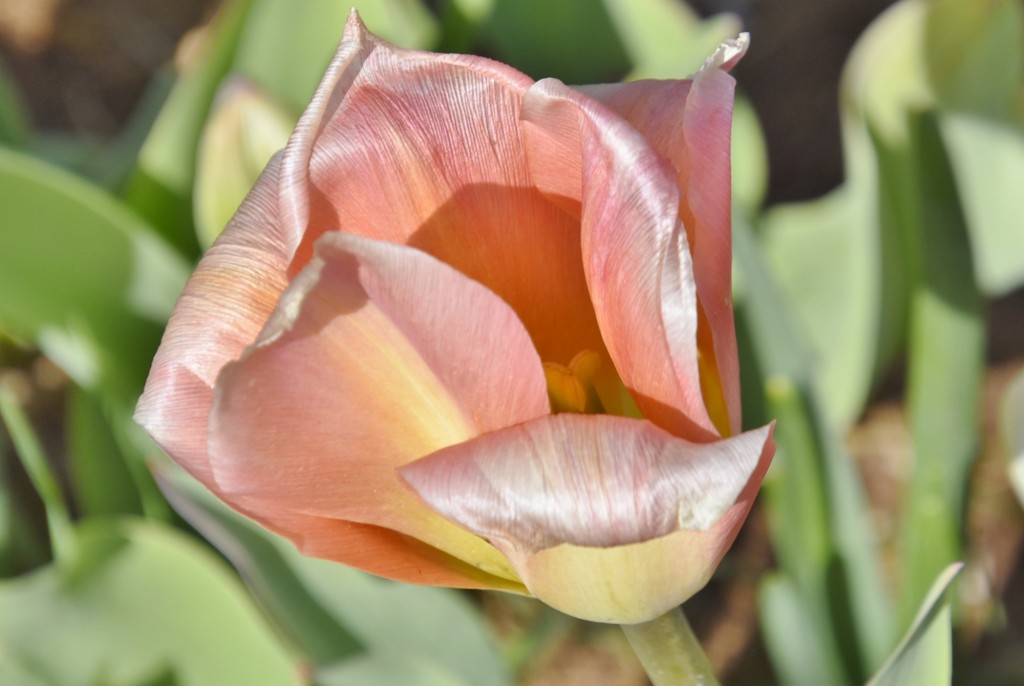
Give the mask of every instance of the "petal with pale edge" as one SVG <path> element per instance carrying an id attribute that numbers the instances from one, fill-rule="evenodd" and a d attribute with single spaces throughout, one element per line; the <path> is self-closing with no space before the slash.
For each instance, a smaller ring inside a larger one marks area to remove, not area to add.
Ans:
<path id="1" fill-rule="evenodd" d="M 745 33 L 737 40 L 726 42 L 709 59 L 692 81 L 670 81 L 648 80 L 619 84 L 581 87 L 582 91 L 599 100 L 620 115 L 639 131 L 658 154 L 673 164 L 682 198 L 680 211 L 693 257 L 693 273 L 706 326 L 700 333 L 702 353 L 714 363 L 723 395 L 730 433 L 739 432 L 740 416 L 739 376 L 731 290 L 731 124 L 735 81 L 725 72 L 739 61 L 747 47 L 748 40 Z"/>
<path id="2" fill-rule="evenodd" d="M 676 437 L 644 420 L 607 416 L 562 414 L 531 421 L 454 445 L 401 468 L 401 475 L 428 505 L 442 515 L 491 541 L 510 561 L 531 592 L 545 602 L 572 615 L 599 621 L 642 621 L 685 599 L 704 584 L 736 535 L 774 453 L 771 426 L 712 443 L 696 444 Z M 567 594 L 574 585 L 586 586 Z"/>
<path id="3" fill-rule="evenodd" d="M 280 183 L 281 210 L 286 233 L 293 251 L 303 242 L 303 238 L 311 227 L 311 187 L 309 175 L 309 164 L 320 135 L 340 105 L 367 58 L 382 43 L 366 29 L 354 8 L 346 24 L 341 42 L 311 100 L 302 115 L 284 150 Z M 307 244 L 302 264 L 311 256 L 314 237 Z M 336 226 L 337 222 L 333 221 L 315 234 Z"/>
<path id="4" fill-rule="evenodd" d="M 291 268 L 294 274 L 308 261 L 315 240 L 326 231 L 339 230 L 371 238 L 411 245 L 431 254 L 493 290 L 517 312 L 543 359 L 566 364 L 582 349 L 603 350 L 603 345 L 587 292 L 577 222 L 554 206 L 534 187 L 527 168 L 519 114 L 523 95 L 533 81 L 511 67 L 478 57 L 436 54 L 403 50 L 374 38 L 354 16 L 346 29 L 346 38 L 285 153 L 287 177 L 282 184 L 282 199 L 303 238 Z"/>
<path id="5" fill-rule="evenodd" d="M 713 574 L 735 533 L 728 536 L 728 543 L 722 544 L 727 531 L 716 528 L 711 531 L 681 530 L 646 542 L 609 548 L 591 548 L 565 544 L 532 554 L 512 555 L 510 559 L 532 595 L 559 611 L 588 621 L 621 624 L 635 624 L 651 620 L 662 615 L 686 601 L 705 586 Z"/>
<path id="6" fill-rule="evenodd" d="M 274 157 L 221 236 L 206 254 L 189 281 L 172 314 L 135 413 L 135 418 L 165 451 L 205 485 L 217 492 L 207 460 L 206 430 L 215 380 L 223 365 L 239 356 L 256 337 L 271 313 L 286 284 L 285 275 L 290 258 L 279 214 L 276 195 L 279 159 Z"/>
<path id="7" fill-rule="evenodd" d="M 238 502 L 272 524 L 279 513 L 295 513 L 385 527 L 414 538 L 497 575 L 515 578 L 493 547 L 424 507 L 397 477 L 394 469 L 422 456 L 481 434 L 549 413 L 543 369 L 524 328 L 510 308 L 484 287 L 417 249 L 331 232 L 318 241 L 316 256 L 287 289 L 258 343 L 220 375 L 210 423 L 210 457 L 217 485 L 228 502 Z"/>
<path id="8" fill-rule="evenodd" d="M 607 349 L 619 373 L 646 417 L 675 435 L 706 442 L 719 437 L 701 394 L 697 340 L 698 321 L 696 288 L 685 232 L 679 219 L 680 196 L 673 169 L 649 146 L 640 133 L 607 107 L 550 78 L 534 85 L 524 99 L 523 114 L 530 170 L 539 189 L 570 210 L 574 201 L 579 201 L 584 265 L 589 291 Z"/>

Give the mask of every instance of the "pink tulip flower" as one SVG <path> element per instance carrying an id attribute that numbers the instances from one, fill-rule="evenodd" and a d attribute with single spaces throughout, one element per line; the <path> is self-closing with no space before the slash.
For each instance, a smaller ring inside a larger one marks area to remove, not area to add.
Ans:
<path id="1" fill-rule="evenodd" d="M 527 593 L 570 615 L 596 621 L 637 624 L 679 605 L 706 584 L 742 525 L 774 452 L 771 426 L 741 434 L 737 354 L 731 302 L 730 131 L 734 81 L 727 73 L 746 43 L 725 44 L 691 81 L 649 81 L 572 89 L 551 78 L 536 82 L 507 66 L 477 57 L 404 51 L 377 39 L 352 15 L 337 53 L 285 149 L 274 158 L 188 283 L 168 326 L 135 416 L 167 453 L 226 503 L 295 543 L 303 552 L 405 582 Z"/>

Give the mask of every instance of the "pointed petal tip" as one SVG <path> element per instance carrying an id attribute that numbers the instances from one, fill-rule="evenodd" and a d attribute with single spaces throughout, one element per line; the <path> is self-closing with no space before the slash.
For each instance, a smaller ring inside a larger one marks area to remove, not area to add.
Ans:
<path id="1" fill-rule="evenodd" d="M 347 34 L 351 31 L 365 31 L 365 25 L 362 20 L 356 7 L 351 7 L 346 23 L 345 32 Z"/>
<path id="2" fill-rule="evenodd" d="M 735 38 L 728 39 L 721 43 L 712 55 L 708 57 L 696 75 L 694 80 L 698 80 L 718 70 L 729 71 L 739 62 L 749 49 L 751 35 L 747 32 L 742 32 Z"/>
<path id="3" fill-rule="evenodd" d="M 371 31 L 367 27 L 356 7 L 352 7 L 346 20 L 341 43 L 343 44 L 351 42 L 361 45 L 367 42 L 380 43 L 381 39 Z"/>

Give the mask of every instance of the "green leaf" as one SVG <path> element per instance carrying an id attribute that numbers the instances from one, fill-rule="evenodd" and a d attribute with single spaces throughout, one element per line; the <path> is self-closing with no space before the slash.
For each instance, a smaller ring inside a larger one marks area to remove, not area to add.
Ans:
<path id="1" fill-rule="evenodd" d="M 440 36 L 434 49 L 440 52 L 453 52 L 460 53 L 473 52 L 473 47 L 477 41 L 481 26 L 493 9 L 496 0 L 441 0 L 437 9 L 441 24 Z"/>
<path id="2" fill-rule="evenodd" d="M 901 606 L 903 618 L 908 621 L 935 575 L 947 565 L 962 556 L 960 537 L 969 472 L 979 445 L 981 384 L 984 366 L 985 326 L 982 297 L 974 281 L 967 231 L 957 199 L 956 188 L 934 115 L 911 116 L 906 126 L 909 136 L 906 146 L 889 146 L 877 138 L 883 179 L 903 192 L 898 224 L 906 242 L 911 274 L 911 292 L 907 382 L 908 417 L 914 446 L 914 468 L 905 507 L 906 564 Z"/>
<path id="3" fill-rule="evenodd" d="M 693 74 L 725 39 L 736 36 L 741 30 L 740 18 L 731 14 L 723 14 L 704 20 L 685 4 L 676 0 L 602 0 L 634 68 L 629 78 L 681 78 Z"/>
<path id="4" fill-rule="evenodd" d="M 472 682 L 468 682 L 445 670 L 432 661 L 421 656 L 412 657 L 401 653 L 381 653 L 362 656 L 316 671 L 314 678 L 314 686 L 349 686 L 356 683 L 362 686 L 392 686 L 398 684 L 405 686 L 473 686 Z"/>
<path id="5" fill-rule="evenodd" d="M 124 196 L 133 209 L 141 214 L 184 254 L 193 255 L 199 251 L 192 225 L 191 195 L 194 179 L 196 152 L 200 134 L 220 83 L 231 67 L 252 0 L 231 0 L 223 5 L 213 21 L 194 40 L 190 55 L 140 151 L 137 170 L 124 191 Z"/>
<path id="6" fill-rule="evenodd" d="M 101 388 L 125 402 L 134 402 L 148 369 L 160 334 L 187 277 L 188 269 L 180 257 L 139 220 L 110 197 L 84 181 L 29 157 L 0 149 L 0 204 L 4 209 L 5 230 L 0 233 L 0 291 L 15 296 L 0 299 L 0 329 L 16 337 L 34 342 L 84 388 Z"/>
<path id="7" fill-rule="evenodd" d="M 142 150 L 175 85 L 174 76 L 168 67 L 154 74 L 128 119 L 119 131 L 114 139 L 97 145 L 94 154 L 81 165 L 73 168 L 79 175 L 90 180 L 115 194 L 121 194 L 135 173 Z"/>
<path id="8" fill-rule="evenodd" d="M 81 555 L 72 569 L 50 568 L 0 584 L 0 642 L 4 647 L 4 658 L 49 686 L 92 686 L 102 684 L 172 683 L 178 686 L 207 686 L 211 684 L 237 684 L 274 686 L 299 683 L 298 668 L 281 647 L 224 565 L 194 541 L 168 529 L 144 522 L 93 522 L 80 526 L 76 537 Z"/>
<path id="9" fill-rule="evenodd" d="M 561 0 L 556 3 L 549 0 L 495 0 L 493 9 L 481 26 L 482 36 L 493 56 L 535 78 L 556 77 L 571 85 L 617 81 L 630 70 L 632 65 L 605 7 L 593 0 Z"/>
<path id="10" fill-rule="evenodd" d="M 360 640 L 370 652 L 393 651 L 431 661 L 474 686 L 497 686 L 510 684 L 510 679 L 490 636 L 490 631 L 479 612 L 457 590 L 401 584 L 373 577 L 362 572 L 327 561 L 303 558 L 292 552 L 292 561 L 304 585 L 313 592 L 324 608 L 339 618 Z"/>
<path id="11" fill-rule="evenodd" d="M 370 30 L 407 48 L 423 47 L 432 41 L 436 29 L 433 18 L 417 0 L 379 0 L 368 2 L 345 0 L 303 0 L 302 11 L 296 11 L 293 3 L 286 0 L 255 0 L 246 22 L 231 71 L 247 77 L 259 85 L 271 96 L 296 113 L 304 110 L 339 44 L 348 15 L 353 6 L 361 12 L 364 22 Z"/>
<path id="12" fill-rule="evenodd" d="M 982 289 L 989 294 L 1003 294 L 1024 281 L 1024 260 L 1017 229 L 1020 201 L 1017 195 L 998 191 L 1018 182 L 1024 172 L 1024 104 L 1019 95 L 1024 85 L 1024 6 L 1015 0 L 996 0 L 980 3 L 973 0 L 902 0 L 876 20 L 855 47 L 844 76 L 844 100 L 849 109 L 856 111 L 883 145 L 897 147 L 905 145 L 911 133 L 907 128 L 908 117 L 927 110 L 941 112 L 942 137 L 949 148 L 957 192 L 961 198 L 975 256 L 975 266 Z"/>
<path id="13" fill-rule="evenodd" d="M 858 219 L 865 219 L 861 199 L 854 196 L 849 188 L 841 188 L 819 199 L 771 208 L 761 219 L 764 254 L 781 289 L 784 293 L 812 353 L 816 372 L 814 382 L 826 404 L 830 421 L 837 426 L 849 426 L 860 413 L 867 399 L 876 361 L 882 276 L 877 243 L 877 231 Z"/>
<path id="14" fill-rule="evenodd" d="M 0 682 L 8 686 L 53 686 L 53 684 L 32 673 L 30 666 L 19 663 L 17 659 L 5 655 L 5 659 L 0 662 Z"/>
<path id="15" fill-rule="evenodd" d="M 24 413 L 13 391 L 7 384 L 0 380 L 0 426 L 5 426 L 26 473 L 44 505 L 53 555 L 58 561 L 66 562 L 74 553 L 75 544 L 69 509 L 52 466 L 44 452 L 37 434 Z"/>
<path id="16" fill-rule="evenodd" d="M 222 83 L 229 75 L 241 75 L 255 83 L 284 105 L 288 118 L 295 119 L 305 107 L 339 43 L 352 4 L 364 12 L 363 17 L 370 29 L 404 47 L 424 47 L 433 40 L 437 23 L 418 0 L 369 0 L 362 2 L 335 0 L 304 0 L 300 12 L 287 0 L 234 0 L 225 4 L 214 20 L 193 43 L 180 75 L 140 152 L 138 168 L 124 194 L 132 206 L 165 234 L 183 253 L 191 255 L 199 252 L 192 224 L 192 196 L 200 136 Z"/>
<path id="17" fill-rule="evenodd" d="M 1024 279 L 1016 220 L 1019 201 L 1015 194 L 999 193 L 997 189 L 1009 187 L 1024 173 L 1024 105 L 1018 96 L 1024 86 L 1024 7 L 1014 0 L 997 0 L 981 3 L 970 0 L 904 0 L 882 15 L 857 43 L 844 77 L 847 104 L 861 113 L 873 132 L 886 146 L 904 145 L 910 133 L 906 128 L 907 116 L 922 111 L 942 111 L 943 138 L 950 149 L 958 194 L 963 198 L 980 282 L 987 293 L 999 294 L 1008 291 Z"/>
<path id="18" fill-rule="evenodd" d="M 925 48 L 925 22 L 930 4 L 929 0 L 903 0 L 894 4 L 874 21 L 856 42 L 843 74 L 843 94 L 847 108 L 852 109 L 870 125 L 877 135 L 891 142 L 906 139 L 905 113 L 912 110 L 921 111 L 932 106 L 936 99 L 927 75 Z"/>
<path id="19" fill-rule="evenodd" d="M 1024 8 L 1018 0 L 989 0 L 983 3 L 972 0 L 931 0 L 924 24 L 924 64 L 926 71 L 922 76 L 929 81 L 942 108 L 964 110 L 998 116 L 1020 107 L 1019 94 L 1024 81 Z"/>
<path id="20" fill-rule="evenodd" d="M 766 195 L 768 186 L 768 168 L 767 147 L 763 131 L 754 108 L 742 94 L 738 94 L 734 102 L 733 123 L 731 148 L 733 198 L 736 205 L 744 211 L 747 216 L 756 216 L 760 211 Z"/>
<path id="21" fill-rule="evenodd" d="M 920 18 L 924 9 L 914 0 L 896 4 L 879 18 L 858 41 L 843 73 L 841 120 L 847 182 L 826 196 L 806 202 L 780 206 L 769 210 L 760 221 L 766 257 L 807 339 L 816 367 L 814 382 L 830 422 L 839 429 L 850 426 L 860 416 L 871 389 L 900 350 L 906 327 L 907 305 L 905 263 L 900 232 L 893 224 L 894 205 L 900 202 L 899 191 L 881 181 L 872 132 L 892 140 L 906 139 L 902 112 L 914 103 L 931 101 L 919 78 Z"/>
<path id="22" fill-rule="evenodd" d="M 126 462 L 130 458 L 123 453 L 112 428 L 110 419 L 96 396 L 76 387 L 69 393 L 67 418 L 68 471 L 77 510 L 83 516 L 123 514 L 138 514 L 142 512 L 142 503 L 134 481 L 133 472 Z"/>
<path id="23" fill-rule="evenodd" d="M 459 13 L 463 20 L 475 25 L 484 21 L 494 9 L 497 0 L 444 0 L 442 12 L 454 11 Z"/>
<path id="24" fill-rule="evenodd" d="M 845 679 L 832 633 L 821 631 L 823 618 L 811 616 L 812 606 L 805 601 L 806 592 L 798 588 L 790 576 L 782 574 L 773 574 L 765 577 L 759 590 L 758 614 L 764 640 L 774 668 L 784 684 L 791 686 L 816 686 L 842 683 Z"/>
<path id="25" fill-rule="evenodd" d="M 12 441 L 0 421 L 0 578 L 11 577 L 44 564 L 52 558 L 49 548 L 46 522 L 38 514 L 38 496 L 27 476 L 23 476 L 16 456 L 9 445 Z"/>
<path id="26" fill-rule="evenodd" d="M 949 113 L 942 115 L 939 123 L 969 230 L 975 271 L 981 288 L 988 296 L 1003 295 L 1024 284 L 1024 233 L 1021 229 L 1021 218 L 1024 214 L 1024 194 L 1005 191 L 1012 188 L 1024 188 L 1024 118 L 1019 122 L 1001 120 L 974 115 Z"/>
<path id="27" fill-rule="evenodd" d="M 1014 377 L 1006 389 L 1001 404 L 999 420 L 999 428 L 1003 442 L 1010 460 L 1008 468 L 1011 483 L 1020 501 L 1024 505 L 1024 369 Z"/>
<path id="28" fill-rule="evenodd" d="M 844 74 L 844 94 L 847 104 L 862 114 L 876 133 L 889 143 L 896 143 L 907 136 L 905 116 L 909 113 L 937 109 L 973 113 L 998 119 L 1021 114 L 1020 89 L 1024 83 L 1024 8 L 1015 0 L 996 0 L 980 3 L 973 0 L 902 0 L 883 13 L 858 40 Z"/>
<path id="29" fill-rule="evenodd" d="M 833 553 L 833 542 L 829 528 L 828 493 L 822 486 L 824 479 L 820 441 L 799 388 L 788 377 L 777 375 L 768 378 L 765 385 L 767 404 L 778 423 L 776 440 L 781 448 L 783 459 L 777 461 L 766 494 L 778 534 L 776 544 L 781 564 L 806 586 L 812 585 L 826 567 Z"/>
<path id="30" fill-rule="evenodd" d="M 161 470 L 161 484 L 178 511 L 229 558 L 284 632 L 317 664 L 328 665 L 362 647 L 371 652 L 399 653 L 418 663 L 429 663 L 475 686 L 500 686 L 510 682 L 506 669 L 489 638 L 489 630 L 479 613 L 458 592 L 446 589 L 401 584 L 383 580 L 333 562 L 304 557 L 291 544 L 234 513 L 179 469 Z"/>
<path id="31" fill-rule="evenodd" d="M 264 89 L 273 97 L 297 113 L 305 108 L 339 43 L 351 4 L 339 0 L 304 0 L 302 11 L 295 11 L 294 4 L 277 0 L 254 0 L 251 12 L 247 19 L 232 65 L 232 72 L 247 77 Z"/>
<path id="32" fill-rule="evenodd" d="M 0 62 L 0 144 L 15 147 L 23 146 L 29 138 L 29 128 L 23 105 L 15 87 L 4 65 Z"/>
<path id="33" fill-rule="evenodd" d="M 782 568 L 795 586 L 817 631 L 831 633 L 837 655 L 829 658 L 851 681 L 860 678 L 883 657 L 891 621 L 872 532 L 868 528 L 866 501 L 859 478 L 827 418 L 812 382 L 815 370 L 788 304 L 766 266 L 741 212 L 734 215 L 734 250 L 741 286 L 736 295 L 741 328 L 751 339 L 742 345 L 754 353 L 755 368 L 765 389 L 767 416 L 779 420 L 776 436 L 779 449 L 765 483 L 773 538 Z M 778 641 L 796 641 L 797 637 L 782 636 Z M 784 650 L 776 657 L 785 660 Z"/>
<path id="34" fill-rule="evenodd" d="M 390 42 L 407 49 L 428 49 L 439 40 L 439 28 L 437 20 L 422 0 L 350 0 L 346 7 L 355 8 L 370 31 Z M 339 30 L 335 43 L 339 42 L 341 34 Z"/>
<path id="35" fill-rule="evenodd" d="M 924 686 L 945 686 L 951 683 L 952 667 L 951 625 L 949 601 L 946 596 L 950 585 L 963 567 L 962 563 L 955 563 L 945 568 L 934 581 L 921 603 L 920 608 L 909 629 L 891 656 L 866 686 L 903 686 L 909 684 Z"/>
<path id="36" fill-rule="evenodd" d="M 175 465 L 164 462 L 157 470 L 160 485 L 175 509 L 231 561 L 273 622 L 296 648 L 314 664 L 330 664 L 361 651 L 363 646 L 338 618 L 321 606 L 318 600 L 303 584 L 294 566 L 305 562 L 296 557 L 289 544 L 231 510 Z"/>

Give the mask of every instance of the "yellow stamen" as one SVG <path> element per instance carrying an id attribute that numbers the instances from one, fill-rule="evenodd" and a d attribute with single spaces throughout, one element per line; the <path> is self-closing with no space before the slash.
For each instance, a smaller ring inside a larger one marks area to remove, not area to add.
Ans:
<path id="1" fill-rule="evenodd" d="M 573 357 L 568 366 L 552 362 L 545 362 L 543 366 L 547 384 L 549 398 L 553 412 L 603 413 L 604 409 L 595 386 L 595 378 L 601 365 L 600 355 L 592 350 L 584 350 Z"/>

